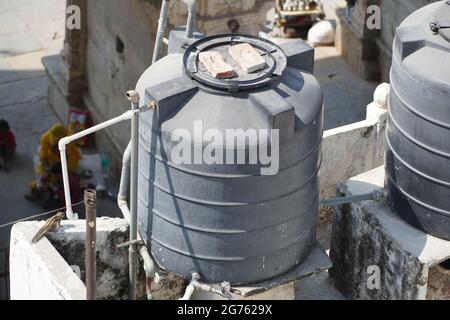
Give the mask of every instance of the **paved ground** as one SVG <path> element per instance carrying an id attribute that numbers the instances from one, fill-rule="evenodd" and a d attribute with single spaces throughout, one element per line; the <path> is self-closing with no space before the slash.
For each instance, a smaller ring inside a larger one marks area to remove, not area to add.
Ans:
<path id="1" fill-rule="evenodd" d="M 62 45 L 64 29 L 64 1 L 54 0 L 39 1 L 19 0 L 0 0 L 0 117 L 8 120 L 16 135 L 18 144 L 17 157 L 9 174 L 0 170 L 0 225 L 18 219 L 38 213 L 41 209 L 24 200 L 23 195 L 26 191 L 27 183 L 34 177 L 32 155 L 36 149 L 40 136 L 46 128 L 57 121 L 56 117 L 47 105 L 46 101 L 48 82 L 40 59 L 47 54 L 56 53 L 61 49 Z M 5 262 L 3 248 L 9 248 L 9 227 L 0 229 L 0 273 L 5 272 Z M 0 299 L 5 298 L 5 282 L 0 279 Z"/>
<path id="2" fill-rule="evenodd" d="M 316 48 L 316 56 L 315 75 L 320 83 L 324 96 L 325 122 L 325 130 L 326 130 L 364 120 L 366 119 L 366 106 L 373 101 L 373 94 L 378 83 L 373 83 L 362 80 L 353 73 L 345 62 L 338 53 L 334 46 Z"/>
<path id="3" fill-rule="evenodd" d="M 47 103 L 48 80 L 41 62 L 43 56 L 59 53 L 62 48 L 64 32 L 65 14 L 65 0 L 0 0 L 0 117 L 8 121 L 16 135 L 18 145 L 16 158 L 10 169 L 9 174 L 0 169 L 0 225 L 42 212 L 42 208 L 25 200 L 23 196 L 27 189 L 28 182 L 33 179 L 34 175 L 33 155 L 37 148 L 40 137 L 51 125 L 59 121 Z M 10 227 L 0 228 L 0 275 L 4 270 L 5 261 L 2 249 L 9 247 Z M 115 205 L 108 200 L 104 206 L 110 210 L 116 215 Z M 4 283 L 0 278 L 0 299 L 4 298 Z"/>
<path id="4" fill-rule="evenodd" d="M 35 1 L 23 0 L 0 0 L 0 117 L 8 120 L 16 135 L 18 146 L 16 159 L 8 174 L 0 170 L 0 225 L 10 221 L 31 215 L 43 210 L 24 200 L 23 195 L 26 191 L 28 183 L 34 176 L 32 156 L 36 149 L 41 135 L 46 129 L 58 120 L 46 102 L 48 82 L 40 59 L 46 55 L 61 51 L 64 32 L 64 14 L 65 2 L 58 0 Z M 1 228 L 0 233 L 0 248 L 7 247 L 9 240 L 9 228 Z"/>
<path id="5" fill-rule="evenodd" d="M 321 85 L 324 95 L 325 121 L 325 129 L 330 129 L 366 119 L 366 106 L 373 101 L 373 94 L 378 84 L 360 79 L 349 67 L 339 54 L 334 46 L 316 47 L 316 54 L 315 75 Z M 335 9 L 345 7 L 347 1 L 343 0 L 322 0 L 327 19 L 333 22 L 337 21 Z"/>

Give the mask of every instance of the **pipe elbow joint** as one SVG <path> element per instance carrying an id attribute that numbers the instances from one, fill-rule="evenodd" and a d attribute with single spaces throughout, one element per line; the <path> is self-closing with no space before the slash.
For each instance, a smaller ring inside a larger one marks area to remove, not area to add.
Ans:
<path id="1" fill-rule="evenodd" d="M 134 90 L 130 90 L 126 92 L 126 96 L 129 101 L 135 104 L 139 103 L 140 99 L 140 96 L 138 92 Z"/>
<path id="2" fill-rule="evenodd" d="M 150 255 L 149 251 L 145 245 L 142 245 L 139 251 L 144 263 L 143 264 L 144 270 L 146 274 L 146 278 L 152 279 L 155 275 L 155 265 L 153 260 Z"/>
<path id="3" fill-rule="evenodd" d="M 123 166 L 129 167 L 130 166 L 131 150 L 131 142 L 130 142 L 125 150 L 122 158 L 122 162 Z M 124 170 L 124 168 L 121 169 Z"/>
<path id="4" fill-rule="evenodd" d="M 63 137 L 65 138 L 60 139 L 58 143 L 59 150 L 62 151 L 66 150 L 66 146 L 69 142 L 68 139 L 69 141 L 68 137 Z"/>

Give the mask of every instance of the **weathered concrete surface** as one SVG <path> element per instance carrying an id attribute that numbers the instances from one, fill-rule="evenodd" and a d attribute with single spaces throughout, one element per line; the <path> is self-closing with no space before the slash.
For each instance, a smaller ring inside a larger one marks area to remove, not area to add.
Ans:
<path id="1" fill-rule="evenodd" d="M 116 246 L 129 240 L 129 228 L 127 223 L 124 219 L 101 218 L 97 218 L 97 242 L 96 246 L 97 256 L 97 272 L 96 287 L 97 299 L 128 299 L 128 248 L 116 248 Z M 65 260 L 71 266 L 78 266 L 81 271 L 81 279 L 85 281 L 85 236 L 86 224 L 85 220 L 80 220 L 76 221 L 65 221 L 59 229 L 49 235 L 50 241 Z M 138 289 L 138 296 L 142 296 L 145 289 L 143 285 L 144 281 L 139 281 L 140 285 Z M 140 275 L 142 278 L 142 271 Z"/>
<path id="2" fill-rule="evenodd" d="M 12 300 L 85 300 L 85 287 L 81 279 L 77 276 L 51 243 L 45 237 L 35 245 L 30 242 L 32 238 L 42 224 L 34 222 L 17 224 L 12 228 L 10 259 L 10 279 L 11 291 L 10 296 Z"/>
<path id="3" fill-rule="evenodd" d="M 334 214 L 330 256 L 334 265 L 330 270 L 330 275 L 334 285 L 348 298 L 357 299 L 425 299 L 427 291 L 427 285 L 429 269 L 450 257 L 450 242 L 433 237 L 411 227 L 397 216 L 385 202 L 366 201 L 340 207 Z M 339 192 L 342 196 L 368 193 L 374 190 L 381 190 L 384 185 L 384 167 L 380 167 L 353 178 L 339 186 Z M 374 279 L 370 277 L 373 273 L 367 269 L 374 266 L 378 267 L 380 271 L 380 284 L 379 289 L 371 289 L 368 285 Z"/>
<path id="4" fill-rule="evenodd" d="M 427 300 L 437 300 L 450 299 L 450 269 L 441 265 L 437 265 L 429 270 L 428 279 L 428 283 Z"/>
<path id="5" fill-rule="evenodd" d="M 83 282 L 85 278 L 85 220 L 63 221 L 61 227 L 51 233 L 36 244 L 31 244 L 31 239 L 44 222 L 24 222 L 16 224 L 13 228 L 11 238 L 11 299 L 77 300 L 85 299 L 85 287 Z M 123 219 L 97 218 L 97 276 L 96 283 L 97 299 L 128 299 L 128 248 L 117 249 L 117 245 L 128 240 L 128 224 Z M 144 293 L 144 281 L 139 281 L 138 296 L 142 297 Z M 143 275 L 141 271 L 138 279 L 142 280 Z M 73 270 L 78 270 L 80 274 L 76 274 Z"/>

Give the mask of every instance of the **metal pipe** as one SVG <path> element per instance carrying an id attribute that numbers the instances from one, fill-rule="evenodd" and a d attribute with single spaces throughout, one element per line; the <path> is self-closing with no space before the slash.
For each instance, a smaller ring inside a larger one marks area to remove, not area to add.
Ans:
<path id="1" fill-rule="evenodd" d="M 84 199 L 86 211 L 86 233 L 85 252 L 86 274 L 86 300 L 96 300 L 96 194 L 95 190 L 86 190 L 84 195 Z"/>
<path id="2" fill-rule="evenodd" d="M 193 31 L 195 22 L 196 14 L 196 0 L 188 0 L 188 14 L 186 26 L 186 37 L 189 38 L 193 38 Z"/>
<path id="3" fill-rule="evenodd" d="M 164 34 L 166 27 L 168 15 L 169 7 L 169 1 L 171 0 L 163 0 L 162 2 L 159 20 L 158 21 L 158 27 L 156 35 L 155 44 L 152 61 L 152 64 L 159 60 L 161 55 L 163 40 L 164 42 Z"/>
<path id="4" fill-rule="evenodd" d="M 362 201 L 366 201 L 370 200 L 377 201 L 381 200 L 384 197 L 383 192 L 379 191 L 373 191 L 373 192 L 365 194 L 356 195 L 344 197 L 340 197 L 324 200 L 321 201 L 321 205 L 326 206 L 336 206 L 341 205 L 358 202 Z"/>
<path id="5" fill-rule="evenodd" d="M 137 246 L 133 241 L 137 240 L 137 201 L 138 179 L 138 152 L 139 116 L 137 112 L 132 114 L 131 123 L 131 155 L 130 190 L 130 239 L 131 243 L 129 247 L 129 300 L 136 300 L 136 285 L 137 263 Z M 139 94 L 135 91 L 130 91 L 126 94 L 131 102 L 131 111 L 138 110 L 139 106 Z"/>
<path id="6" fill-rule="evenodd" d="M 66 207 L 66 215 L 69 220 L 74 220 L 78 219 L 78 215 L 75 213 L 73 211 L 70 192 L 69 179 L 68 173 L 66 151 L 66 146 L 70 143 L 76 140 L 100 130 L 120 122 L 131 119 L 133 115 L 138 112 L 143 111 L 143 109 L 138 109 L 136 110 L 130 110 L 119 116 L 77 133 L 70 136 L 65 137 L 60 140 L 58 144 L 60 152 L 60 156 L 62 169 L 63 181 L 65 197 Z"/>

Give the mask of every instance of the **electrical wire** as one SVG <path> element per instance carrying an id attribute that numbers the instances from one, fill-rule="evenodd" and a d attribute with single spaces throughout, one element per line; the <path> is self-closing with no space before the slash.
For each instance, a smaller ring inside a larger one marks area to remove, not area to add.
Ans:
<path id="1" fill-rule="evenodd" d="M 26 221 L 31 219 L 46 215 L 56 212 L 66 209 L 67 209 L 67 207 L 63 207 L 61 208 L 60 208 L 49 211 L 31 216 L 21 219 L 20 219 L 0 225 L 0 229 L 14 224 L 20 222 Z M 85 202 L 83 201 L 85 200 L 81 201 L 72 205 L 72 207 L 75 207 Z"/>

